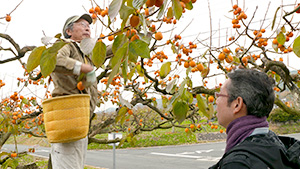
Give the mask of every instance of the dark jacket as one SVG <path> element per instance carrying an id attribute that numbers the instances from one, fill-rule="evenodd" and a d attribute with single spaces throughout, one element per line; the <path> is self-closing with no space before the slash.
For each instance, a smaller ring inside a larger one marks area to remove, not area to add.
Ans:
<path id="1" fill-rule="evenodd" d="M 215 165 L 208 169 L 268 169 L 266 168 L 275 169 L 300 169 L 300 141 L 293 138 L 288 137 L 278 136 L 270 130 L 268 134 L 261 134 L 255 135 L 248 137 L 243 141 L 224 154 L 220 161 Z"/>

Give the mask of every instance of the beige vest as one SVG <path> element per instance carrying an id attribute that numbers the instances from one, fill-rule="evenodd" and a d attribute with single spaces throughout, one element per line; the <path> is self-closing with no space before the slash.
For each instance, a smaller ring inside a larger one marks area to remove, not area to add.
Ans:
<path id="1" fill-rule="evenodd" d="M 73 75 L 73 71 L 75 64 L 76 61 L 81 61 L 79 62 L 85 63 L 85 61 L 84 57 L 85 57 L 88 64 L 93 65 L 93 64 L 90 58 L 84 55 L 80 50 L 79 46 L 74 42 L 69 42 L 71 43 L 67 44 L 61 48 L 58 52 L 57 57 L 57 61 L 55 69 L 50 75 L 53 80 L 54 84 L 54 89 L 52 93 L 53 97 L 65 95 L 85 93 L 89 94 L 91 98 L 90 103 L 90 108 L 91 116 L 94 111 L 96 106 L 96 105 L 98 94 L 97 86 L 97 82 L 96 82 L 92 85 L 90 87 L 86 87 L 83 91 L 78 90 L 77 87 L 78 79 L 78 75 Z M 82 80 L 85 80 L 85 76 L 84 79 Z"/>

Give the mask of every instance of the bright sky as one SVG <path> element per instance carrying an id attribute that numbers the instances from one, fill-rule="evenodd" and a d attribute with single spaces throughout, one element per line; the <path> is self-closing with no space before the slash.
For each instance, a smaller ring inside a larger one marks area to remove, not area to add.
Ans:
<path id="1" fill-rule="evenodd" d="M 46 36 L 53 36 L 61 32 L 63 26 L 67 18 L 73 15 L 80 15 L 86 12 L 91 6 L 90 0 L 24 0 L 22 4 L 11 15 L 12 19 L 10 23 L 5 22 L 5 20 L 0 20 L 0 32 L 8 34 L 22 47 L 29 45 L 33 45 L 38 46 L 42 45 L 41 40 L 45 33 Z M 207 0 L 197 0 L 192 11 L 188 11 L 184 14 L 182 19 L 176 24 L 174 33 L 172 35 L 182 32 L 181 36 L 189 40 L 185 42 L 194 41 L 199 33 L 198 39 L 203 40 L 209 37 L 210 23 Z M 229 12 L 232 6 L 231 2 L 236 3 L 236 0 L 209 0 L 213 20 L 212 29 L 216 31 L 220 29 L 222 31 L 213 34 L 214 37 L 213 46 L 224 46 L 226 41 L 219 41 L 218 37 L 223 37 L 234 35 L 235 32 L 231 28 L 232 13 Z M 266 25 L 273 19 L 275 11 L 282 1 L 253 0 L 247 1 L 245 5 L 243 4 L 245 1 L 239 0 L 239 6 L 246 11 L 249 20 L 254 12 L 256 6 L 259 6 L 253 22 L 260 24 L 264 18 L 268 5 L 271 1 L 271 6 L 266 17 L 267 21 L 264 23 L 264 27 L 270 28 L 270 25 Z M 9 63 L 0 65 L 0 79 L 4 80 L 8 85 L 0 89 L 0 98 L 5 97 L 13 91 L 19 91 L 16 85 L 16 77 L 23 77 L 23 72 L 18 61 L 14 61 Z M 21 0 L 2 0 L 0 3 L 0 18 L 11 12 Z M 92 30 L 93 36 L 98 36 L 102 30 L 106 36 L 110 32 L 101 27 L 99 20 L 97 25 L 92 26 Z M 284 62 L 295 68 L 299 69 L 299 60 L 298 58 L 288 62 L 286 55 L 284 55 Z M 112 0 L 97 1 L 102 8 L 107 6 Z M 0 51 L 0 60 L 6 59 L 10 56 L 6 53 Z M 36 94 L 41 93 L 40 89 L 37 88 L 27 92 L 28 96 L 32 92 Z M 284 4 L 294 4 L 297 0 L 284 0 Z M 4 40 L 0 39 L 0 45 L 4 47 L 8 47 Z M 193 52 L 198 52 L 200 55 L 204 53 L 203 49 L 199 49 Z M 299 15 L 294 17 L 294 21 L 299 21 Z M 168 30 L 172 29 L 172 26 L 164 28 Z M 186 29 L 185 28 L 188 23 L 192 23 Z M 21 60 L 26 63 L 26 57 Z M 199 74 L 191 76 L 196 78 Z M 216 82 L 223 82 L 223 79 Z M 105 44 L 110 44 L 106 40 Z M 203 42 L 208 44 L 208 40 Z M 289 58 L 295 58 L 293 55 Z M 291 6 L 291 10 L 295 7 Z M 296 32 L 294 36 L 298 36 Z M 164 37 L 165 40 L 169 37 Z M 258 29 L 256 26 L 254 29 Z"/>

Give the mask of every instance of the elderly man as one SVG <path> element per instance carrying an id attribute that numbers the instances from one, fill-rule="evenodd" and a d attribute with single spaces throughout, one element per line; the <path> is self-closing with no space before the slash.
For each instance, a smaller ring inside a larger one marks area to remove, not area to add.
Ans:
<path id="1" fill-rule="evenodd" d="M 238 69 L 233 72 L 228 74 L 229 79 L 226 80 L 219 93 L 215 93 L 217 108 L 217 116 L 219 124 L 226 128 L 227 137 L 225 153 L 220 161 L 209 169 L 265 169 L 269 168 L 274 169 L 285 169 L 300 168 L 300 162 L 299 158 L 300 154 L 300 142 L 295 139 L 287 137 L 282 137 L 278 136 L 268 129 L 268 125 L 267 118 L 273 107 L 275 96 L 273 89 L 274 80 L 266 75 L 265 73 L 254 70 L 242 69 Z"/>
<path id="2" fill-rule="evenodd" d="M 91 96 L 90 104 L 90 108 L 91 118 L 95 108 L 97 96 L 97 84 L 94 72 L 94 67 L 92 62 L 90 58 L 84 54 L 80 49 L 79 44 L 84 38 L 90 38 L 90 25 L 92 22 L 92 18 L 87 14 L 80 16 L 73 16 L 67 19 L 63 28 L 63 34 L 66 39 L 64 40 L 68 43 L 59 50 L 57 56 L 57 62 L 55 70 L 51 73 L 51 77 L 54 83 L 54 89 L 52 93 L 52 97 L 67 95 L 85 93 Z M 84 168 L 85 156 L 87 151 L 88 137 L 73 142 L 67 143 L 51 143 L 51 161 L 53 169 L 80 169 Z M 83 78 L 87 80 L 87 76 L 94 77 L 88 87 L 87 84 L 84 90 L 80 91 L 77 87 L 77 82 L 78 78 L 83 72 L 86 76 Z"/>

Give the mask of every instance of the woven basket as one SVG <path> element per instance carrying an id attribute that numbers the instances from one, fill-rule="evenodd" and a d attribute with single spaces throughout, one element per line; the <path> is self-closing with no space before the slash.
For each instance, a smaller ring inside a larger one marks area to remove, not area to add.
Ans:
<path id="1" fill-rule="evenodd" d="M 90 96 L 86 94 L 75 94 L 73 95 L 69 95 L 56 97 L 46 100 L 42 102 L 43 107 L 45 126 L 46 133 L 49 143 L 63 143 L 70 142 L 78 140 L 87 136 L 88 131 L 89 127 L 90 105 Z"/>

